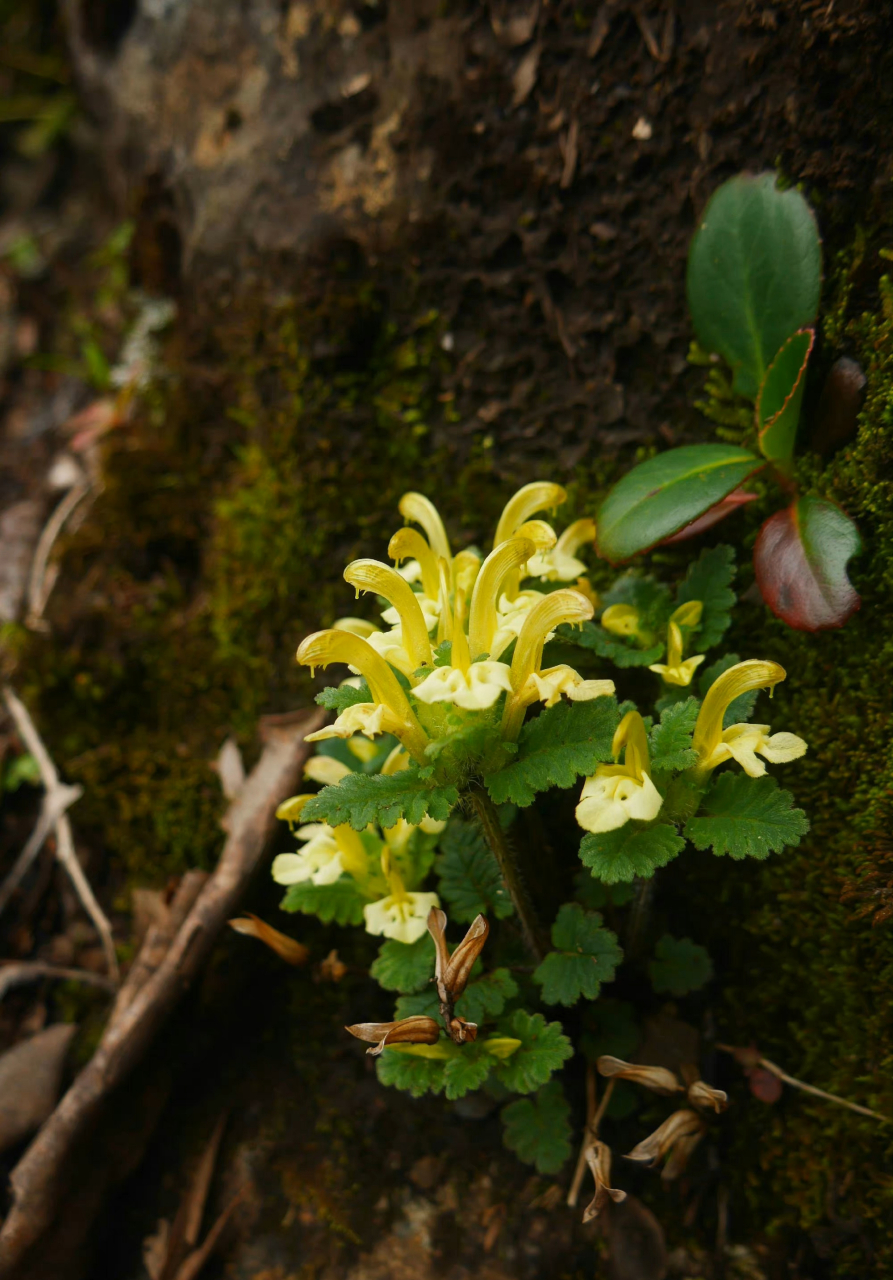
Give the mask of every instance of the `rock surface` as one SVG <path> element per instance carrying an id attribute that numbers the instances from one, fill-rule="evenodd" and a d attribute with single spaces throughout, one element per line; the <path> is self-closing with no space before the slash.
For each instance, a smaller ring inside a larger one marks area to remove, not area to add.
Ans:
<path id="1" fill-rule="evenodd" d="M 76 1026 L 61 1022 L 14 1046 L 0 1057 L 0 1151 L 4 1151 L 36 1131 L 52 1112 L 58 1099 L 66 1057 Z"/>

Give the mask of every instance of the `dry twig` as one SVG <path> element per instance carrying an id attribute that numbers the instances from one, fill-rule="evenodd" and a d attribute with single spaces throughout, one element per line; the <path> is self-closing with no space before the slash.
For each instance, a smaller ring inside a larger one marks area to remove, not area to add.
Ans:
<path id="1" fill-rule="evenodd" d="M 158 1029 L 196 975 L 226 919 L 231 915 L 257 866 L 274 825 L 277 803 L 295 790 L 308 749 L 303 742 L 304 735 L 321 726 L 325 713 L 313 712 L 298 716 L 270 718 L 262 727 L 265 746 L 260 759 L 227 816 L 228 835 L 216 869 L 203 888 L 163 960 L 135 994 L 130 1004 L 111 1020 L 98 1047 L 12 1173 L 10 1180 L 13 1202 L 0 1234 L 0 1275 L 11 1274 L 53 1221 L 65 1182 L 66 1165 L 74 1146 L 97 1116 L 105 1099 L 132 1071 L 142 1057 Z"/>
<path id="2" fill-rule="evenodd" d="M 37 763 L 50 806 L 60 810 L 54 820 L 56 840 L 56 857 L 68 874 L 82 904 L 89 915 L 100 937 L 105 954 L 110 977 L 117 983 L 119 971 L 111 927 L 95 896 L 76 855 L 70 822 L 64 810 L 65 803 L 71 803 L 64 793 L 56 768 L 25 706 L 9 686 L 4 686 L 4 697 L 21 739 Z"/>
<path id="3" fill-rule="evenodd" d="M 115 985 L 109 978 L 83 969 L 62 967 L 38 961 L 0 962 L 0 1000 L 14 987 L 38 981 L 43 978 L 70 981 L 79 981 L 99 988 L 114 993 Z"/>
<path id="4" fill-rule="evenodd" d="M 0 887 L 0 914 L 4 910 L 10 899 L 39 853 L 57 820 L 83 793 L 81 786 L 69 786 L 61 784 L 54 792 L 45 795 L 37 822 L 32 833 L 22 851 Z"/>
<path id="5" fill-rule="evenodd" d="M 587 1166 L 587 1154 L 597 1139 L 600 1125 L 614 1088 L 614 1080 L 609 1080 L 600 1103 L 596 1110 L 596 1079 L 594 1067 L 590 1062 L 587 1068 L 586 1086 L 587 1090 L 587 1121 L 574 1175 L 566 1202 L 569 1207 L 576 1207 Z"/>
<path id="6" fill-rule="evenodd" d="M 25 625 L 34 630 L 46 630 L 43 614 L 58 576 L 58 566 L 49 566 L 49 558 L 55 543 L 68 521 L 82 501 L 92 492 L 94 487 L 90 479 L 82 472 L 54 509 L 41 534 L 36 547 L 29 577 L 27 604 L 28 608 Z"/>
<path id="7" fill-rule="evenodd" d="M 739 1048 L 723 1044 L 716 1044 L 717 1049 L 732 1054 L 741 1065 L 750 1070 L 757 1066 L 762 1067 L 783 1082 L 803 1092 L 841 1106 L 859 1114 L 887 1123 L 893 1123 L 891 1118 L 861 1105 L 849 1101 L 792 1077 L 776 1064 L 761 1056 L 757 1050 Z"/>

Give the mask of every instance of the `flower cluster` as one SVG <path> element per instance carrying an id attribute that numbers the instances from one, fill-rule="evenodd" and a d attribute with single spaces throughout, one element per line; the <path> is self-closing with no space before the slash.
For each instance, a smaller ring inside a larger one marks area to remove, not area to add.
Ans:
<path id="1" fill-rule="evenodd" d="M 542 668 L 544 646 L 559 625 L 580 623 L 593 617 L 595 596 L 575 552 L 595 539 L 595 524 L 590 518 L 577 521 L 558 536 L 548 522 L 535 517 L 562 504 L 567 497 L 560 485 L 537 481 L 519 490 L 503 509 L 489 555 L 466 549 L 454 555 L 436 507 L 420 493 L 406 493 L 399 504 L 402 516 L 423 531 L 408 525 L 392 536 L 388 551 L 394 567 L 369 558 L 352 562 L 343 576 L 358 592 L 370 592 L 386 600 L 381 629 L 362 619 L 345 617 L 326 630 L 308 636 L 298 650 L 298 661 L 313 668 L 341 661 L 364 680 L 370 696 L 346 708 L 333 723 L 312 736 L 312 740 L 388 733 L 397 738 L 412 759 L 424 764 L 426 749 L 451 729 L 476 720 L 497 724 L 503 742 L 516 740 L 527 708 L 538 701 L 550 708 L 562 698 L 583 702 L 614 693 L 613 681 L 585 679 L 569 664 Z M 555 585 L 574 582 L 572 589 Z"/>

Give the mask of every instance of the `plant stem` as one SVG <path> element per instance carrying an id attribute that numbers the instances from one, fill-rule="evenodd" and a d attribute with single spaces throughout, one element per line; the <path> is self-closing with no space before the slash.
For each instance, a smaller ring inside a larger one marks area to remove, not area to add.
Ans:
<path id="1" fill-rule="evenodd" d="M 497 810 L 487 793 L 481 787 L 471 787 L 465 794 L 478 819 L 487 842 L 497 861 L 505 884 L 520 922 L 526 945 L 536 960 L 540 962 L 548 949 L 541 925 L 523 879 L 514 853 L 501 827 Z"/>

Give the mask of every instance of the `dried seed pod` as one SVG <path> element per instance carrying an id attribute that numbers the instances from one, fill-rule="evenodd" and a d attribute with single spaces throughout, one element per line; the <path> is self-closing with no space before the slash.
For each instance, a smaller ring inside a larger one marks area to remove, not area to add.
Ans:
<path id="1" fill-rule="evenodd" d="M 675 1075 L 666 1068 L 629 1063 L 615 1057 L 604 1055 L 597 1059 L 597 1069 L 603 1077 L 627 1080 L 644 1086 L 660 1094 L 667 1095 L 681 1091 L 683 1087 Z"/>
<path id="2" fill-rule="evenodd" d="M 715 1113 L 719 1114 L 728 1107 L 728 1096 L 724 1091 L 712 1088 L 702 1080 L 699 1079 L 690 1083 L 687 1092 L 688 1101 L 694 1105 L 707 1110 L 712 1108 Z"/>
<path id="3" fill-rule="evenodd" d="M 652 1167 L 670 1151 L 676 1143 L 696 1133 L 700 1135 L 706 1130 L 703 1120 L 693 1111 L 685 1109 L 674 1112 L 660 1127 L 639 1143 L 626 1157 Z"/>
<path id="4" fill-rule="evenodd" d="M 439 1040 L 441 1028 L 436 1020 L 425 1015 L 415 1015 L 395 1022 L 385 1023 L 367 1023 L 350 1025 L 345 1028 L 349 1033 L 361 1040 L 372 1043 L 375 1047 L 366 1051 L 373 1056 L 377 1056 L 388 1044 L 422 1044 L 433 1045 Z"/>
<path id="5" fill-rule="evenodd" d="M 610 1148 L 603 1142 L 597 1140 L 586 1149 L 586 1160 L 593 1175 L 595 1186 L 593 1198 L 584 1211 L 582 1222 L 586 1223 L 596 1218 L 609 1199 L 616 1203 L 622 1203 L 628 1194 L 623 1190 L 612 1188 L 610 1184 L 611 1158 Z"/>
<path id="6" fill-rule="evenodd" d="M 665 1183 L 673 1181 L 680 1176 L 685 1169 L 692 1153 L 706 1132 L 706 1126 L 702 1125 L 700 1130 L 683 1136 L 676 1141 L 671 1151 L 668 1159 L 661 1173 L 661 1180 Z"/>

